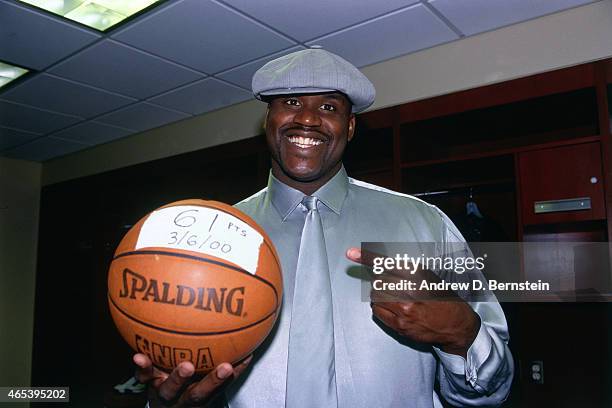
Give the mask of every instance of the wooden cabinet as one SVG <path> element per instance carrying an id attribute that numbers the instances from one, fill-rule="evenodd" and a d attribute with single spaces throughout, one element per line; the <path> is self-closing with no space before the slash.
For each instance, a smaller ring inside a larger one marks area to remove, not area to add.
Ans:
<path id="1" fill-rule="evenodd" d="M 349 175 L 360 180 L 392 189 L 397 189 L 395 182 L 394 147 L 394 129 L 393 125 L 394 115 L 393 109 L 379 110 L 357 116 L 356 132 L 346 151 L 343 161 Z"/>
<path id="2" fill-rule="evenodd" d="M 603 69 L 607 62 L 598 62 L 407 104 L 397 107 L 395 155 L 399 157 L 401 189 L 438 206 L 457 222 L 466 212 L 466 200 L 475 200 L 484 215 L 502 228 L 509 241 L 586 243 L 609 240 L 612 196 L 611 146 L 612 86 L 606 84 Z M 599 378 L 609 376 L 609 357 L 610 332 L 605 325 L 612 317 L 612 307 L 606 304 L 502 303 L 509 325 L 511 340 L 510 345 L 517 364 L 515 382 L 506 407 L 575 406 L 609 406 L 604 401 L 605 387 Z M 610 276 L 609 266 L 589 268 L 590 261 L 606 262 L 605 244 L 601 256 L 576 265 L 565 261 L 560 253 L 539 253 L 536 260 L 524 258 L 521 274 L 527 278 L 525 268 L 530 262 L 553 277 L 563 274 L 574 277 L 577 287 L 604 287 Z M 535 202 L 587 197 L 590 201 L 590 209 L 542 213 L 534 210 Z M 545 384 L 535 384 L 531 379 L 529 368 L 533 360 L 543 360 L 547 374 Z M 579 358 L 569 356 L 566 348 L 557 344 L 570 344 L 581 350 Z M 607 72 L 607 81 L 612 83 L 612 61 L 608 61 Z M 572 372 L 589 373 L 577 377 Z"/>
<path id="3" fill-rule="evenodd" d="M 524 225 L 528 225 L 605 219 L 606 214 L 605 210 L 600 142 L 580 144 L 518 153 L 518 173 L 521 192 L 521 205 L 522 217 Z"/>

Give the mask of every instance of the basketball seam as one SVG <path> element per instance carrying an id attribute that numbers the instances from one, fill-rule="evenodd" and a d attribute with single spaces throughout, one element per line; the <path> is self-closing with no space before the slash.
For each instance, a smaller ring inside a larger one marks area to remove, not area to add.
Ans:
<path id="1" fill-rule="evenodd" d="M 108 298 L 111 304 L 121 313 L 127 318 L 147 327 L 168 333 L 184 335 L 191 336 L 206 336 L 226 334 L 241 331 L 255 326 L 263 322 L 272 316 L 277 313 L 277 309 L 276 309 L 257 321 L 242 327 L 234 329 L 222 331 L 214 332 L 186 332 L 175 330 L 168 329 L 151 324 L 134 317 L 126 312 L 116 304 L 109 292 L 108 294 Z"/>

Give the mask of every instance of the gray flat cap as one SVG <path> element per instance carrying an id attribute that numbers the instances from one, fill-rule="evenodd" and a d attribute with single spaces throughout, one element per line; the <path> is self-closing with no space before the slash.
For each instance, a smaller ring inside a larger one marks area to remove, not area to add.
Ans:
<path id="1" fill-rule="evenodd" d="M 375 91 L 373 84 L 353 65 L 339 56 L 321 49 L 306 49 L 289 54 L 268 62 L 254 74 L 252 81 L 252 89 L 256 98 L 262 100 L 267 96 L 287 94 L 301 94 L 338 91 L 344 93 L 349 98 L 353 105 L 352 110 L 355 113 L 365 110 L 374 103 Z"/>

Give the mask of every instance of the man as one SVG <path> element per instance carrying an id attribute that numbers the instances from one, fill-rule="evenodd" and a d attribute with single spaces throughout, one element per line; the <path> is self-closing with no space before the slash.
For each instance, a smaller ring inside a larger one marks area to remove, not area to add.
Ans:
<path id="1" fill-rule="evenodd" d="M 437 242 L 443 249 L 448 243 L 464 241 L 461 235 L 448 218 L 435 207 L 416 199 L 348 178 L 342 164 L 342 156 L 355 131 L 355 114 L 370 106 L 374 99 L 374 86 L 350 63 L 324 50 L 310 49 L 290 54 L 268 63 L 253 76 L 253 92 L 257 98 L 268 103 L 265 128 L 272 159 L 272 170 L 267 188 L 236 205 L 259 223 L 271 237 L 281 258 L 284 277 L 284 295 L 282 312 L 273 332 L 252 357 L 234 367 L 225 362 L 199 382 L 190 382 L 194 366 L 184 362 L 169 375 L 156 370 L 143 354 L 134 356 L 141 381 L 150 383 L 166 406 L 205 406 L 222 387 L 230 407 L 442 407 L 438 393 L 451 404 L 474 406 L 500 404 L 508 394 L 513 372 L 505 318 L 497 301 L 469 304 L 463 301 L 445 302 L 364 302 L 361 298 L 361 282 L 350 271 L 358 263 L 368 264 L 358 248 L 361 242 Z"/>

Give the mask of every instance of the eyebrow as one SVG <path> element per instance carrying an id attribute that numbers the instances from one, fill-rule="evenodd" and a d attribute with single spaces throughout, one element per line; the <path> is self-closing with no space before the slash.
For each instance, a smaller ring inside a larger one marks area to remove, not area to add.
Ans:
<path id="1" fill-rule="evenodd" d="M 344 104 L 349 103 L 348 99 L 343 95 L 338 93 L 333 93 L 331 94 L 324 94 L 325 98 L 330 99 L 334 101 L 341 102 Z"/>
<path id="2" fill-rule="evenodd" d="M 341 103 L 347 105 L 351 105 L 351 102 L 349 98 L 343 94 L 338 92 L 333 93 L 323 93 L 307 94 L 309 93 L 303 94 L 280 94 L 275 96 L 271 96 L 269 104 L 272 100 L 279 99 L 283 99 L 284 100 L 294 98 L 299 98 L 300 96 L 321 95 L 325 99 Z"/>

